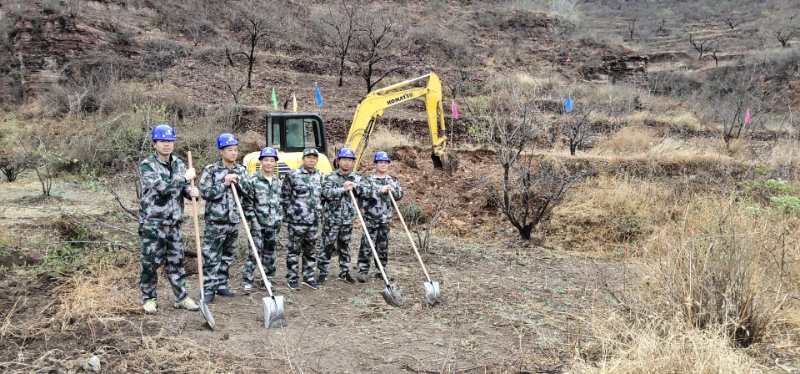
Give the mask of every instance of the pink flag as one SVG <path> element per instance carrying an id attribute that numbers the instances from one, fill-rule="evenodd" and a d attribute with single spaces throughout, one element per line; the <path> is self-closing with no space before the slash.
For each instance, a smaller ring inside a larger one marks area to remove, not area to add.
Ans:
<path id="1" fill-rule="evenodd" d="M 456 102 L 453 99 L 451 102 L 451 113 L 452 119 L 457 120 L 458 120 L 460 116 Z"/>
<path id="2" fill-rule="evenodd" d="M 752 122 L 752 117 L 750 109 L 747 109 L 747 110 L 744 116 L 744 123 L 745 127 L 748 127 Z"/>

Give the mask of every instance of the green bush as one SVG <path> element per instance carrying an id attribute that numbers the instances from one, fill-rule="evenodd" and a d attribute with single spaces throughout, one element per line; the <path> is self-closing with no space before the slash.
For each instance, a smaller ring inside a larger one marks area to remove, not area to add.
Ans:
<path id="1" fill-rule="evenodd" d="M 781 196 L 774 196 L 770 198 L 770 202 L 771 206 L 775 208 L 780 210 L 785 213 L 795 215 L 800 215 L 800 197 L 787 195 Z"/>

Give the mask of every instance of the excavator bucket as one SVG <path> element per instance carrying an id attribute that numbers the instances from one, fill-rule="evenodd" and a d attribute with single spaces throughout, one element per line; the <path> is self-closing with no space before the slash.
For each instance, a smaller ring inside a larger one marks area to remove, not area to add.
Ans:
<path id="1" fill-rule="evenodd" d="M 440 156 L 432 152 L 431 156 L 434 168 L 439 169 L 445 171 L 448 175 L 452 175 L 457 169 L 458 165 L 458 160 L 451 154 Z"/>

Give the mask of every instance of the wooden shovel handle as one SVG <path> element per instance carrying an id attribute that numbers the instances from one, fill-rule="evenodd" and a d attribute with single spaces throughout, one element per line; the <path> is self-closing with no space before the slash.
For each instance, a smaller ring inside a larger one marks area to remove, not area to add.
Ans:
<path id="1" fill-rule="evenodd" d="M 204 290 L 203 267 L 203 258 L 200 239 L 200 230 L 198 216 L 198 205 L 196 197 L 191 197 L 192 203 L 192 218 L 193 222 L 197 255 L 197 261 L 199 285 L 199 289 L 201 293 L 201 300 L 204 299 Z M 189 168 L 193 168 L 193 163 L 191 151 L 190 150 L 187 154 Z M 190 180 L 190 185 L 193 189 L 195 186 L 194 178 Z"/>

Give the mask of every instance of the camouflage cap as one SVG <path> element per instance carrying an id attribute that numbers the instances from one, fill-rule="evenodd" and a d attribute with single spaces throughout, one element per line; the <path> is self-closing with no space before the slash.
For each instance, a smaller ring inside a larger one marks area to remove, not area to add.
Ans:
<path id="1" fill-rule="evenodd" d="M 303 157 L 309 156 L 313 156 L 318 157 L 319 155 L 319 153 L 317 149 L 315 148 L 305 148 L 303 152 Z"/>

